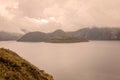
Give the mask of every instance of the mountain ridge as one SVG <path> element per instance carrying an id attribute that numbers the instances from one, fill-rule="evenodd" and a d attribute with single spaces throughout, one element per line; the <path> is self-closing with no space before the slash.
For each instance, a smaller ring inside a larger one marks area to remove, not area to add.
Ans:
<path id="1" fill-rule="evenodd" d="M 84 42 L 88 40 L 83 37 L 81 38 L 82 37 L 79 38 L 69 34 L 70 33 L 65 32 L 62 30 L 59 29 L 53 32 L 49 33 L 37 32 L 39 31 L 35 32 L 31 32 L 26 34 L 17 41 L 24 42 L 43 42 L 58 43 L 67 43 L 80 42 Z"/>

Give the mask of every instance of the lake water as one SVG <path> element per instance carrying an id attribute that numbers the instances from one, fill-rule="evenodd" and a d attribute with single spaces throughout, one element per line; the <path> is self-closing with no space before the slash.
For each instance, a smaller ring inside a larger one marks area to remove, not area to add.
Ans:
<path id="1" fill-rule="evenodd" d="M 44 70 L 48 73 L 52 74 L 53 75 L 55 80 L 120 80 L 120 41 L 95 41 L 76 43 L 61 44 L 47 43 L 29 43 L 10 41 L 2 41 L 4 42 L 0 42 L 0 47 L 2 47 L 10 49 L 14 51 L 27 60 L 39 68 Z"/>

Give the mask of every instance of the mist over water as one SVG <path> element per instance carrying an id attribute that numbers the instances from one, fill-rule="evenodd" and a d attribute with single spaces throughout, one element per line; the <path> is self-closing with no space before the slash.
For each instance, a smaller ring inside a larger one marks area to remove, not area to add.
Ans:
<path id="1" fill-rule="evenodd" d="M 61 44 L 42 43 L 28 43 L 9 41 L 2 41 L 4 42 L 0 42 L 0 47 L 2 47 L 10 49 L 14 51 L 24 58 L 31 62 L 32 63 L 39 68 L 44 70 L 49 73 L 51 73 L 54 77 L 55 80 L 120 80 L 120 42 L 118 41 L 94 41 L 79 43 Z"/>

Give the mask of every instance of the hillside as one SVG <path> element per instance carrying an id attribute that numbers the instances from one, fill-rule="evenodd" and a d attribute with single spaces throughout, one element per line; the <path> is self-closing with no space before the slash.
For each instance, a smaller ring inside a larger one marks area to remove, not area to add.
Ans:
<path id="1" fill-rule="evenodd" d="M 19 41 L 28 42 L 26 41 L 33 42 L 41 42 L 45 40 L 46 38 L 46 34 L 41 32 L 35 31 L 37 32 L 30 32 L 24 35 L 19 39 L 17 40 Z"/>
<path id="2" fill-rule="evenodd" d="M 0 80 L 53 80 L 53 77 L 50 75 L 44 72 L 43 70 L 39 70 L 38 68 L 34 66 L 30 63 L 23 59 L 14 52 L 11 51 L 7 49 L 0 48 Z"/>
<path id="3" fill-rule="evenodd" d="M 56 30 L 56 31 L 49 33 L 35 32 L 31 32 L 26 34 L 18 40 L 18 41 L 22 42 L 20 41 L 25 42 L 43 42 L 58 43 L 67 43 L 80 42 L 84 42 L 89 41 L 83 37 L 78 37 L 68 34 L 68 33 L 61 30 Z"/>
<path id="4" fill-rule="evenodd" d="M 120 40 L 120 28 L 100 28 L 95 27 L 91 28 L 85 28 L 78 30 L 74 32 L 72 32 L 69 34 L 76 35 L 78 37 L 84 37 L 88 39 L 89 40 Z"/>
<path id="5" fill-rule="evenodd" d="M 89 40 L 120 40 L 120 28 L 100 28 L 94 27 L 92 28 L 83 28 L 79 30 L 75 31 L 67 32 L 65 32 L 59 29 L 55 31 L 50 33 L 36 32 L 30 32 L 21 37 L 18 41 L 27 42 L 44 42 L 59 43 L 66 43 L 81 42 L 85 42 Z"/>

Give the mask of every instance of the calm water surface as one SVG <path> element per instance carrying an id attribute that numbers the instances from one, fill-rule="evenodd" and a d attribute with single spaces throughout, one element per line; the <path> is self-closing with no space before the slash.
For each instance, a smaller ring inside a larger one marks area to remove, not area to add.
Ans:
<path id="1" fill-rule="evenodd" d="M 10 49 L 16 52 L 21 56 L 26 59 L 39 68 L 44 70 L 49 73 L 53 75 L 55 80 L 120 80 L 120 41 L 94 41 L 79 43 L 61 44 L 43 43 L 29 43 L 10 41 L 2 41 L 4 42 L 0 42 L 0 47 L 2 47 Z"/>

